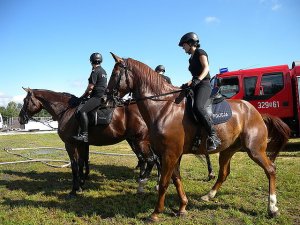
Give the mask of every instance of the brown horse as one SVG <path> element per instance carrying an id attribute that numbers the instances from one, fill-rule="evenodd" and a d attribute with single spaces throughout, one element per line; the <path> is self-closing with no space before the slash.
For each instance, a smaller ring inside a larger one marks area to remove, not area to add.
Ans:
<path id="1" fill-rule="evenodd" d="M 167 83 L 148 66 L 131 58 L 123 59 L 113 54 L 116 63 L 112 72 L 107 90 L 117 92 L 122 96 L 131 91 L 137 102 L 139 110 L 147 125 L 149 130 L 150 142 L 155 152 L 161 159 L 161 177 L 159 185 L 158 201 L 150 219 L 157 222 L 159 214 L 163 211 L 166 192 L 171 178 L 172 179 L 180 199 L 180 204 L 178 215 L 186 214 L 186 208 L 188 201 L 182 184 L 179 167 L 181 159 L 183 154 L 192 153 L 191 151 L 197 126 L 186 109 L 185 97 L 183 92 L 179 89 Z M 216 125 L 216 129 L 221 140 L 222 144 L 213 153 L 219 152 L 219 164 L 220 168 L 217 181 L 207 195 L 203 196 L 202 199 L 207 201 L 215 197 L 217 192 L 230 173 L 230 161 L 233 155 L 239 151 L 246 151 L 250 158 L 261 167 L 262 167 L 269 181 L 268 213 L 273 216 L 278 215 L 277 201 L 275 183 L 275 165 L 267 156 L 266 151 L 268 143 L 268 131 L 263 119 L 259 112 L 248 102 L 241 100 L 227 100 L 231 107 L 233 113 L 231 118 L 225 123 Z M 277 146 L 279 150 L 286 143 L 289 133 L 289 128 L 283 124 L 283 129 L 273 129 L 272 134 L 276 133 L 280 136 L 284 137 Z M 198 153 L 205 153 L 205 132 L 203 132 L 202 141 Z"/>
<path id="2" fill-rule="evenodd" d="M 93 126 L 89 128 L 89 141 L 88 145 L 74 141 L 72 137 L 78 133 L 78 123 L 74 115 L 76 108 L 71 103 L 74 99 L 78 101 L 78 98 L 67 93 L 62 93 L 39 89 L 31 89 L 27 88 L 27 95 L 24 99 L 24 103 L 19 115 L 19 120 L 21 124 L 25 124 L 34 115 L 43 109 L 44 109 L 50 113 L 54 120 L 58 120 L 58 133 L 62 141 L 65 143 L 65 147 L 70 159 L 73 178 L 73 186 L 70 195 L 76 195 L 76 192 L 81 190 L 83 184 L 85 179 L 89 173 L 89 166 L 88 161 L 89 157 L 89 145 L 101 146 L 115 144 L 124 140 L 127 140 L 132 149 L 138 157 L 139 161 L 145 161 L 147 162 L 140 174 L 140 180 L 144 181 L 140 186 L 142 187 L 145 181 L 143 179 L 148 176 L 155 162 L 155 158 L 149 144 L 148 135 L 148 130 L 146 125 L 140 114 L 136 105 L 131 105 L 124 107 L 117 107 L 114 111 L 111 123 L 108 125 Z M 85 175 L 82 173 L 85 166 Z"/>

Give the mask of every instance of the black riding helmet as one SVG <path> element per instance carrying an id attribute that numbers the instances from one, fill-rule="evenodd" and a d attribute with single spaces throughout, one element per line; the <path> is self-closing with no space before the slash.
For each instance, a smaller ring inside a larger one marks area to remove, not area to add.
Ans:
<path id="1" fill-rule="evenodd" d="M 90 62 L 93 64 L 97 64 L 95 65 L 101 64 L 102 60 L 102 55 L 99 53 L 93 53 L 94 54 L 91 54 L 90 58 Z"/>
<path id="2" fill-rule="evenodd" d="M 165 67 L 162 65 L 158 65 L 155 69 L 156 72 L 160 72 L 161 71 L 165 72 Z"/>
<path id="3" fill-rule="evenodd" d="M 184 43 L 186 43 L 190 45 L 193 45 L 198 46 L 199 44 L 199 39 L 197 34 L 193 32 L 189 32 L 182 36 L 178 45 L 181 47 L 182 47 Z"/>

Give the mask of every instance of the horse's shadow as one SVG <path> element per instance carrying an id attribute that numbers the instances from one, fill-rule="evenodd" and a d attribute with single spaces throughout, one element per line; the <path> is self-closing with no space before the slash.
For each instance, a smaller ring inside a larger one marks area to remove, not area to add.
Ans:
<path id="1" fill-rule="evenodd" d="M 65 211 L 72 212 L 79 216 L 84 215 L 94 215 L 95 213 L 101 216 L 101 218 L 112 217 L 117 215 L 122 215 L 128 217 L 134 217 L 140 213 L 145 213 L 152 209 L 157 197 L 155 191 L 144 194 L 136 194 L 136 187 L 133 186 L 131 181 L 125 185 L 126 189 L 123 191 L 116 187 L 119 193 L 109 196 L 101 195 L 93 196 L 92 192 L 98 192 L 105 191 L 106 186 L 105 182 L 113 181 L 118 182 L 124 182 L 133 179 L 139 175 L 131 168 L 123 166 L 99 165 L 91 165 L 91 169 L 98 173 L 91 173 L 90 179 L 86 181 L 84 192 L 75 198 L 69 198 L 68 192 L 72 189 L 72 175 L 68 172 L 40 172 L 38 173 L 34 171 L 24 172 L 9 170 L 3 170 L 0 179 L 1 184 L 7 189 L 11 191 L 20 191 L 25 192 L 28 196 L 41 193 L 50 200 L 17 199 L 8 197 L 4 197 L 2 203 L 11 206 L 27 206 L 51 208 L 52 207 L 59 208 Z M 21 179 L 13 179 L 10 177 L 18 177 Z M 58 201 L 52 199 L 56 197 Z M 119 205 L 123 207 L 115 207 Z"/>
<path id="2" fill-rule="evenodd" d="M 9 170 L 2 170 L 3 175 L 0 178 L 1 184 L 11 191 L 16 190 L 21 190 L 29 194 L 34 194 L 38 193 L 42 191 L 44 195 L 51 195 L 58 191 L 69 191 L 72 187 L 72 173 L 68 172 L 52 172 L 54 171 L 46 172 L 37 172 L 35 171 L 25 172 Z M 101 185 L 105 180 L 116 180 L 121 182 L 138 176 L 134 170 L 128 167 L 123 166 L 101 165 L 95 165 L 91 164 L 90 166 L 92 171 L 96 171 L 98 173 L 93 173 L 89 175 L 89 178 L 86 182 L 86 189 L 96 190 L 98 189 L 97 185 Z M 10 179 L 11 175 L 12 176 L 20 177 L 22 179 Z M 89 185 L 91 180 L 95 185 Z"/>
<path id="3" fill-rule="evenodd" d="M 11 170 L 4 170 L 0 181 L 3 186 L 12 191 L 16 190 L 25 192 L 28 196 L 40 193 L 47 197 L 50 197 L 51 200 L 14 199 L 8 197 L 4 197 L 2 203 L 11 206 L 27 206 L 51 208 L 52 207 L 59 208 L 65 211 L 74 213 L 78 216 L 87 215 L 91 216 L 96 214 L 104 218 L 113 217 L 117 215 L 134 218 L 141 213 L 149 213 L 153 208 L 156 203 L 157 197 L 157 192 L 151 190 L 142 195 L 136 193 L 136 188 L 129 182 L 126 187 L 125 191 L 118 189 L 119 194 L 104 196 L 100 194 L 96 196 L 92 194 L 86 193 L 81 194 L 76 198 L 69 199 L 67 194 L 71 189 L 72 175 L 68 172 L 44 172 L 38 173 L 34 171 L 26 172 L 18 172 Z M 126 180 L 131 180 L 138 176 L 135 171 L 131 168 L 123 166 L 101 165 L 91 165 L 91 169 L 98 173 L 92 173 L 90 178 L 85 185 L 86 192 L 92 191 L 97 192 L 105 191 L 105 182 L 111 181 L 120 182 L 126 182 Z M 205 203 L 196 201 L 196 203 L 190 202 L 188 206 L 188 210 L 209 210 L 213 211 L 219 208 L 225 209 L 234 208 L 248 215 L 256 216 L 256 213 L 243 208 L 239 206 L 234 206 L 223 203 L 217 204 L 213 202 Z M 171 208 L 175 212 L 178 205 L 178 197 L 176 193 L 169 193 L 166 202 Z M 190 199 L 200 199 L 203 193 L 186 193 Z M 8 179 L 10 176 L 15 176 L 23 178 L 19 180 Z M 51 199 L 55 196 L 59 201 Z M 222 193 L 225 195 L 229 195 L 233 193 Z"/>

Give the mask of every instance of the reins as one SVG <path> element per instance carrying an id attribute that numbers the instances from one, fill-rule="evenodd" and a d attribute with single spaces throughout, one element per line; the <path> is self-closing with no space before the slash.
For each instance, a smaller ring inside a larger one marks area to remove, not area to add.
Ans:
<path id="1" fill-rule="evenodd" d="M 123 99 L 117 96 L 113 95 L 110 95 L 113 97 L 111 98 L 117 107 L 121 107 L 127 105 L 133 104 L 137 104 L 137 102 L 138 102 L 150 99 L 151 100 L 156 100 L 154 99 L 160 97 L 174 94 L 191 89 L 190 87 L 186 87 L 188 88 L 184 88 L 177 90 L 169 92 L 156 95 L 148 96 L 141 98 L 134 98 L 134 97 L 130 99 L 126 100 Z M 166 100 L 160 100 L 163 101 L 168 101 Z"/>
<path id="2" fill-rule="evenodd" d="M 56 129 L 56 128 L 50 125 L 49 122 L 45 121 L 41 121 L 29 116 L 27 112 L 28 104 L 29 106 L 29 101 L 28 101 L 25 107 L 25 110 L 23 106 L 21 110 L 22 111 L 24 115 L 23 115 L 26 120 L 31 121 L 29 120 L 36 122 L 38 122 L 52 129 Z M 61 118 L 66 111 L 70 109 L 70 106 L 68 106 L 68 107 L 57 114 L 57 118 Z M 54 105 L 53 103 L 49 102 L 47 102 L 47 104 Z M 32 100 L 30 95 L 30 101 L 32 101 L 34 105 L 35 104 Z"/>
<path id="3" fill-rule="evenodd" d="M 177 93 L 191 89 L 191 87 L 187 86 L 189 87 L 179 88 L 181 89 L 177 90 L 165 93 L 149 96 L 144 97 L 140 98 L 133 98 L 129 100 L 124 101 L 124 100 L 114 94 L 117 94 L 120 86 L 121 76 L 122 75 L 118 75 L 117 81 L 115 87 L 113 88 L 112 93 L 111 95 L 114 102 L 117 103 L 117 106 L 122 106 L 130 104 L 135 104 L 140 101 L 148 100 L 148 99 L 152 100 L 159 97 L 175 94 Z M 120 67 L 122 67 L 125 71 L 125 75 L 127 79 L 128 76 L 128 69 L 127 64 L 125 58 L 123 62 L 124 63 L 120 63 Z"/>

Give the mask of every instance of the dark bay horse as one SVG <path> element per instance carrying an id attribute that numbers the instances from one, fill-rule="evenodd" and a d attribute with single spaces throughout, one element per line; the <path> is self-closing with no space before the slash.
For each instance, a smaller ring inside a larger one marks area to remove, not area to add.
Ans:
<path id="1" fill-rule="evenodd" d="M 131 91 L 137 102 L 139 110 L 147 125 L 149 130 L 150 143 L 154 151 L 161 159 L 161 177 L 159 185 L 158 201 L 150 219 L 156 222 L 159 218 L 159 214 L 163 211 L 166 192 L 171 178 L 175 186 L 180 200 L 178 215 L 183 215 L 187 213 L 186 208 L 188 201 L 182 184 L 179 166 L 183 154 L 192 153 L 191 151 L 197 126 L 186 109 L 186 104 L 185 97 L 183 92 L 174 93 L 181 90 L 167 83 L 148 66 L 140 62 L 130 58 L 124 59 L 112 54 L 116 62 L 108 84 L 108 91 L 117 92 L 121 97 Z M 231 106 L 232 112 L 232 117 L 225 123 L 216 125 L 216 129 L 220 138 L 222 143 L 213 153 L 219 153 L 219 171 L 217 181 L 209 192 L 201 199 L 208 201 L 214 198 L 217 192 L 230 173 L 230 161 L 233 155 L 239 151 L 245 151 L 251 159 L 263 169 L 269 181 L 268 213 L 272 216 L 276 216 L 278 213 L 275 180 L 276 171 L 274 162 L 279 150 L 283 148 L 288 139 L 290 130 L 287 125 L 279 121 L 273 121 L 274 118 L 266 119 L 266 122 L 272 122 L 272 133 L 268 133 L 268 128 L 259 112 L 248 102 L 241 100 L 227 100 Z M 271 158 L 267 157 L 268 136 L 274 135 L 273 144 L 277 136 L 281 137 L 276 145 L 276 149 L 270 149 Z M 204 139 L 206 134 L 202 132 L 203 134 L 201 145 L 197 154 L 205 153 L 205 143 Z M 163 95 L 166 93 L 172 93 L 168 95 Z"/>
<path id="2" fill-rule="evenodd" d="M 24 99 L 24 103 L 19 115 L 19 120 L 21 124 L 27 123 L 28 119 L 43 109 L 44 109 L 50 113 L 54 120 L 58 121 L 58 135 L 65 144 L 65 147 L 71 162 L 71 166 L 73 177 L 73 186 L 70 195 L 76 195 L 76 191 L 80 191 L 85 179 L 89 173 L 89 165 L 88 161 L 89 157 L 89 145 L 101 146 L 106 145 L 111 145 L 126 140 L 140 160 L 148 162 L 147 166 L 151 168 L 154 164 L 154 155 L 150 148 L 147 126 L 141 116 L 136 105 L 131 105 L 124 107 L 117 107 L 114 111 L 111 123 L 108 125 L 93 126 L 89 128 L 89 143 L 87 144 L 80 143 L 73 140 L 72 136 L 76 135 L 78 131 L 78 123 L 74 115 L 74 113 L 77 107 L 72 106 L 71 101 L 76 96 L 66 93 L 61 93 L 47 90 L 37 89 L 29 89 L 23 89 L 27 91 L 27 95 Z M 140 177 L 144 179 L 146 175 L 141 172 Z M 145 181 L 143 179 L 143 183 L 138 187 L 143 187 Z M 85 166 L 85 174 L 82 173 Z"/>

